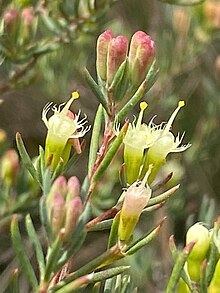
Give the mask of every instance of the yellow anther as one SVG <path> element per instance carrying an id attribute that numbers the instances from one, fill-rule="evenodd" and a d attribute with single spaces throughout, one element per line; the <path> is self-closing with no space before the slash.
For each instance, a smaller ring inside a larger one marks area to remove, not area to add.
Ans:
<path id="1" fill-rule="evenodd" d="M 79 93 L 76 91 L 72 93 L 72 99 L 75 100 L 79 98 Z"/>
<path id="2" fill-rule="evenodd" d="M 145 101 L 140 103 L 140 107 L 141 111 L 144 111 L 148 106 L 148 105 Z"/>
<path id="3" fill-rule="evenodd" d="M 179 107 L 181 108 L 182 107 L 185 105 L 185 101 L 179 101 L 178 106 Z"/>

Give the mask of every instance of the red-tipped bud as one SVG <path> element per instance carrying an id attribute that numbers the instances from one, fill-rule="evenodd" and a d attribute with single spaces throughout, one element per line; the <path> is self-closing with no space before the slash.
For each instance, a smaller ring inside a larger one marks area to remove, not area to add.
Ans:
<path id="1" fill-rule="evenodd" d="M 59 232 L 61 228 L 63 228 L 65 213 L 65 201 L 62 195 L 58 192 L 56 192 L 53 197 L 51 204 L 50 221 L 52 230 L 55 235 L 57 235 Z"/>
<path id="2" fill-rule="evenodd" d="M 6 151 L 2 158 L 1 163 L 0 175 L 3 182 L 5 184 L 8 186 L 10 186 L 15 183 L 17 176 L 19 168 L 19 158 L 17 152 L 13 149 L 9 149 L 11 150 Z"/>
<path id="3" fill-rule="evenodd" d="M 67 203 L 69 202 L 76 197 L 80 195 L 80 184 L 79 180 L 76 176 L 72 176 L 68 181 L 67 186 L 67 197 L 66 201 Z"/>
<path id="4" fill-rule="evenodd" d="M 6 25 L 11 26 L 18 20 L 19 16 L 19 14 L 17 10 L 13 8 L 5 12 L 4 16 L 4 20 Z"/>
<path id="5" fill-rule="evenodd" d="M 66 241 L 71 236 L 73 232 L 79 217 L 81 215 L 83 208 L 82 202 L 80 197 L 78 196 L 77 196 L 67 205 L 66 209 L 66 213 L 65 228 L 65 237 Z"/>
<path id="6" fill-rule="evenodd" d="M 141 31 L 137 31 L 133 36 L 131 40 L 130 48 L 129 53 L 129 65 L 130 77 L 131 81 L 134 86 L 138 86 L 144 79 L 153 60 L 155 56 L 155 44 L 151 37 L 146 34 L 145 32 Z"/>
<path id="7" fill-rule="evenodd" d="M 56 178 L 56 179 L 53 183 L 49 193 L 47 197 L 47 201 L 48 211 L 50 215 L 51 206 L 54 199 L 54 197 L 58 192 L 64 198 L 66 197 L 67 191 L 67 181 L 65 177 L 64 176 L 60 176 Z"/>
<path id="8" fill-rule="evenodd" d="M 34 12 L 33 7 L 28 7 L 24 9 L 23 10 L 21 14 L 21 17 L 25 26 L 31 26 L 33 23 L 35 16 L 34 17 Z"/>
<path id="9" fill-rule="evenodd" d="M 97 58 L 96 63 L 97 73 L 100 77 L 102 80 L 106 80 L 107 76 L 107 63 L 108 47 L 111 40 L 114 36 L 112 31 L 110 30 L 106 30 L 106 31 L 102 33 L 99 37 L 97 41 L 97 50 L 96 48 L 97 54 Z"/>
<path id="10" fill-rule="evenodd" d="M 126 58 L 127 54 L 128 46 L 128 41 L 126 37 L 122 36 L 118 36 L 118 37 L 112 39 L 109 44 L 107 60 L 107 81 L 109 85 L 111 84 L 116 73 L 120 66 Z"/>

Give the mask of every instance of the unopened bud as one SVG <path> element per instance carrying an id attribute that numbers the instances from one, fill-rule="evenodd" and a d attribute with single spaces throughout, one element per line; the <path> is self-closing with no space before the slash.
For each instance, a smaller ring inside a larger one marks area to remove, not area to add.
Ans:
<path id="1" fill-rule="evenodd" d="M 48 211 L 51 209 L 51 205 L 53 201 L 54 197 L 57 193 L 61 194 L 64 199 L 66 197 L 67 189 L 67 181 L 65 177 L 64 176 L 60 176 L 56 178 L 56 179 L 53 183 L 51 187 L 50 191 L 47 197 L 47 201 Z"/>
<path id="2" fill-rule="evenodd" d="M 187 267 L 190 278 L 197 283 L 200 279 L 202 261 L 205 259 L 209 249 L 210 243 L 210 237 L 209 230 L 200 223 L 197 223 L 192 226 L 191 226 L 187 232 L 186 237 L 186 244 L 190 244 L 189 243 L 194 241 L 196 242 L 187 260 Z"/>
<path id="3" fill-rule="evenodd" d="M 61 228 L 63 228 L 64 221 L 65 215 L 65 201 L 62 195 L 58 192 L 54 194 L 51 204 L 50 221 L 52 230 L 55 235 L 57 235 L 59 232 Z"/>
<path id="4" fill-rule="evenodd" d="M 67 196 L 66 200 L 67 204 L 69 202 L 76 197 L 80 195 L 80 184 L 79 180 L 76 176 L 72 176 L 68 181 L 67 186 Z"/>
<path id="5" fill-rule="evenodd" d="M 146 183 L 151 170 L 151 167 L 150 167 L 143 180 L 141 183 L 137 182 L 133 183 L 128 189 L 125 193 L 125 196 L 123 204 L 121 211 L 118 231 L 118 235 L 120 240 L 123 241 L 128 241 L 133 233 L 134 229 L 137 224 L 142 211 L 147 204 L 151 196 L 152 192 L 150 188 Z"/>
<path id="6" fill-rule="evenodd" d="M 102 80 L 106 80 L 107 76 L 107 62 L 108 48 L 110 41 L 114 36 L 112 31 L 110 30 L 106 30 L 106 31 L 102 33 L 99 37 L 97 41 L 97 58 L 96 63 L 97 73 L 100 77 Z"/>
<path id="7" fill-rule="evenodd" d="M 131 81 L 134 86 L 138 86 L 145 78 L 151 64 L 155 56 L 155 44 L 151 37 L 146 34 L 145 32 L 141 31 L 137 31 L 133 36 L 131 40 L 130 48 L 129 53 L 129 72 Z"/>
<path id="8" fill-rule="evenodd" d="M 21 14 L 21 17 L 25 26 L 31 26 L 34 20 L 35 16 L 34 17 L 34 12 L 33 7 L 28 7 L 24 9 L 23 10 Z"/>
<path id="9" fill-rule="evenodd" d="M 211 27 L 215 29 L 219 29 L 220 27 L 220 3 L 213 1 L 206 1 L 204 4 L 204 13 L 207 18 L 208 21 Z"/>
<path id="10" fill-rule="evenodd" d="M 19 168 L 19 158 L 17 152 L 13 149 L 9 149 L 11 150 L 7 150 L 3 156 L 1 162 L 1 171 L 0 175 L 3 182 L 5 184 L 8 186 L 10 186 L 15 183 L 17 176 Z"/>
<path id="11" fill-rule="evenodd" d="M 6 25 L 11 26 L 18 20 L 19 16 L 19 15 L 18 11 L 14 8 L 11 9 L 5 12 L 4 17 L 3 16 Z"/>
<path id="12" fill-rule="evenodd" d="M 109 44 L 108 50 L 107 63 L 107 81 L 109 85 L 111 84 L 116 73 L 120 66 L 125 60 L 127 55 L 128 45 L 128 41 L 126 37 L 122 36 L 119 36 L 115 38 L 112 38 Z"/>
<path id="13" fill-rule="evenodd" d="M 66 240 L 71 236 L 73 232 L 79 217 L 81 215 L 83 207 L 81 199 L 79 196 L 76 196 L 71 202 L 67 204 L 66 208 L 66 212 L 65 229 L 65 238 Z"/>

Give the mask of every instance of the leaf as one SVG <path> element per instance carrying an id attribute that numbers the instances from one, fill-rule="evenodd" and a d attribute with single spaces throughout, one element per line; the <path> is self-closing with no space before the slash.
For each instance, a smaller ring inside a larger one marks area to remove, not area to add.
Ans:
<path id="1" fill-rule="evenodd" d="M 166 293 L 171 293 L 176 292 L 176 290 L 179 280 L 181 276 L 182 271 L 189 255 L 192 249 L 195 244 L 195 242 L 190 242 L 183 250 L 179 255 L 176 261 L 171 274 L 166 290 Z"/>
<path id="2" fill-rule="evenodd" d="M 84 77 L 91 89 L 94 94 L 99 102 L 100 102 L 108 114 L 108 107 L 106 99 L 100 88 L 94 80 L 87 69 L 85 68 L 84 67 L 83 74 Z"/>
<path id="3" fill-rule="evenodd" d="M 22 139 L 21 136 L 21 134 L 17 132 L 16 135 L 16 141 L 19 153 L 21 157 L 22 161 L 24 165 L 28 170 L 32 176 L 39 184 L 42 188 L 42 186 L 37 175 L 36 169 L 35 168 L 27 152 Z"/>
<path id="4" fill-rule="evenodd" d="M 90 178 L 92 171 L 93 167 L 95 163 L 99 146 L 99 140 L 103 115 L 102 111 L 103 111 L 102 105 L 99 105 L 94 122 L 94 124 L 91 139 L 89 154 L 88 171 L 88 175 Z"/>
<path id="5" fill-rule="evenodd" d="M 93 183 L 97 182 L 99 178 L 103 175 L 104 172 L 107 168 L 111 162 L 113 158 L 118 150 L 123 141 L 123 140 L 128 128 L 128 122 L 126 122 L 122 128 L 119 134 L 115 139 L 111 145 L 106 153 L 106 154 L 101 163 L 97 169 L 93 177 Z"/>
<path id="6" fill-rule="evenodd" d="M 38 236 L 36 232 L 31 218 L 29 214 L 28 214 L 25 219 L 26 227 L 29 237 L 30 240 L 33 244 L 35 250 L 37 261 L 39 266 L 40 276 L 44 276 L 45 270 L 45 263 L 43 251 Z"/>
<path id="7" fill-rule="evenodd" d="M 165 217 L 158 226 L 152 231 L 149 234 L 138 240 L 130 247 L 128 249 L 126 252 L 126 255 L 131 255 L 135 253 L 139 250 L 146 245 L 157 236 L 163 223 L 165 219 Z"/>
<path id="8" fill-rule="evenodd" d="M 35 292 L 37 292 L 38 284 L 38 282 L 33 269 L 29 260 L 25 252 L 25 249 L 22 242 L 21 236 L 18 225 L 18 218 L 16 214 L 12 219 L 11 224 L 11 233 L 12 243 L 15 251 L 20 263 L 23 270 L 26 275 L 28 280 L 32 287 Z"/>
<path id="9" fill-rule="evenodd" d="M 117 213 L 113 220 L 113 223 L 112 224 L 110 233 L 108 243 L 108 248 L 110 248 L 117 243 L 118 237 L 118 229 L 120 218 L 120 213 L 121 212 Z"/>

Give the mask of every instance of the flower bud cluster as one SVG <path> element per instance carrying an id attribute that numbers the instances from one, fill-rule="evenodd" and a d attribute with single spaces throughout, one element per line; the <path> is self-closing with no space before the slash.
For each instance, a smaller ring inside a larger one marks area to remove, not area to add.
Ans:
<path id="1" fill-rule="evenodd" d="M 134 123 L 130 124 L 128 130 L 124 139 L 124 157 L 126 172 L 127 183 L 131 184 L 140 178 L 144 177 L 150 165 L 154 165 L 153 166 L 148 182 L 151 183 L 154 179 L 162 165 L 166 162 L 166 158 L 169 153 L 176 152 L 181 152 L 185 150 L 190 147 L 190 144 L 180 146 L 184 135 L 180 136 L 179 133 L 176 138 L 170 130 L 173 122 L 176 116 L 180 109 L 184 106 L 184 102 L 180 101 L 177 107 L 171 116 L 167 123 L 163 123 L 159 125 L 154 124 L 152 119 L 148 125 L 142 123 L 143 113 L 147 106 L 146 102 L 142 102 L 140 105 L 141 110 L 136 124 Z"/>
<path id="2" fill-rule="evenodd" d="M 5 36 L 3 36 L 2 40 L 4 44 L 5 48 L 7 48 L 10 55 L 8 58 L 13 59 L 20 58 L 19 53 L 22 57 L 26 48 L 30 43 L 36 32 L 37 22 L 37 16 L 35 15 L 34 8 L 30 6 L 31 7 L 26 7 L 20 10 L 16 8 L 11 8 L 4 13 L 3 17 L 3 21 L 5 33 Z M 13 43 L 14 50 L 10 50 Z"/>
<path id="3" fill-rule="evenodd" d="M 63 237 L 64 241 L 68 241 L 74 231 L 76 225 L 83 208 L 82 203 L 80 196 L 80 185 L 79 181 L 77 177 L 72 177 L 67 181 L 65 177 L 59 176 L 54 182 L 48 195 L 47 200 L 47 205 L 48 219 L 50 223 L 52 231 L 54 236 L 58 235 L 62 228 L 63 233 Z"/>
<path id="4" fill-rule="evenodd" d="M 104 82 L 106 83 L 107 87 L 111 85 L 121 65 L 128 59 L 128 77 L 130 84 L 134 87 L 138 87 L 145 78 L 151 64 L 155 56 L 155 45 L 152 39 L 145 32 L 141 31 L 136 32 L 132 37 L 129 50 L 128 47 L 128 39 L 124 36 L 120 36 L 114 37 L 112 30 L 107 30 L 100 35 L 97 41 L 97 58 L 96 65 L 98 77 Z M 124 74 L 127 73 L 125 69 Z"/>

